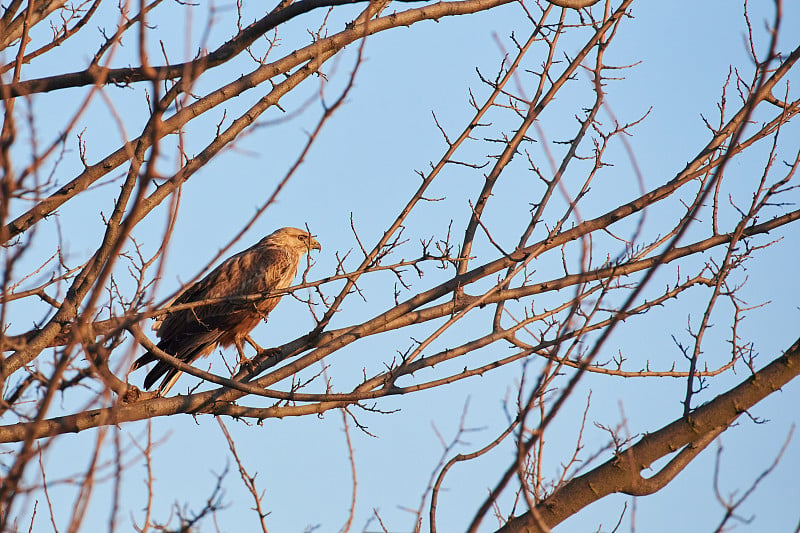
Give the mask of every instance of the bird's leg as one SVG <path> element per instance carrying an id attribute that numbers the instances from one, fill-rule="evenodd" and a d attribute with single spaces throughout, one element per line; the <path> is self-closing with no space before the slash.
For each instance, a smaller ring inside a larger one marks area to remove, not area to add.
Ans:
<path id="1" fill-rule="evenodd" d="M 239 344 L 237 344 L 237 348 L 239 351 L 241 368 L 247 367 L 251 371 L 256 368 L 255 362 L 251 359 L 244 356 L 243 353 L 242 341 L 245 341 L 253 347 L 256 351 L 256 357 L 265 357 L 265 359 L 260 363 L 263 364 L 271 358 L 281 355 L 281 350 L 278 348 L 263 348 L 255 342 L 253 338 L 248 334 L 239 340 Z M 267 362 L 268 367 L 274 366 L 278 361 L 274 360 L 268 363 Z"/>
<path id="2" fill-rule="evenodd" d="M 245 356 L 243 342 L 246 338 L 249 344 L 253 345 L 252 341 L 248 335 L 244 337 L 236 336 L 234 340 L 235 345 L 239 356 L 239 363 L 240 369 L 247 367 L 248 369 L 252 370 L 253 366 L 253 363 L 251 359 Z"/>
<path id="3" fill-rule="evenodd" d="M 249 344 L 256 350 L 257 354 L 262 352 L 263 348 L 259 346 L 249 334 L 244 337 L 245 341 Z"/>

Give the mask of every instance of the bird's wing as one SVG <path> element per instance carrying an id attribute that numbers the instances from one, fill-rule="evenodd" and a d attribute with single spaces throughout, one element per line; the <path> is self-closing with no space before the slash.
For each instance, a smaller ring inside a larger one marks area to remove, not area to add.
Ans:
<path id="1" fill-rule="evenodd" d="M 277 303 L 278 297 L 261 300 L 236 300 L 235 296 L 242 296 L 259 294 L 288 287 L 295 276 L 299 258 L 294 258 L 292 252 L 276 247 L 253 247 L 228 259 L 204 278 L 188 288 L 177 297 L 173 305 L 188 304 L 212 299 L 227 298 L 232 299 L 174 312 L 167 315 L 158 331 L 159 337 L 163 339 L 194 334 L 200 334 L 212 331 L 226 331 L 234 328 L 242 319 L 242 313 L 251 313 L 255 312 L 268 313 Z"/>

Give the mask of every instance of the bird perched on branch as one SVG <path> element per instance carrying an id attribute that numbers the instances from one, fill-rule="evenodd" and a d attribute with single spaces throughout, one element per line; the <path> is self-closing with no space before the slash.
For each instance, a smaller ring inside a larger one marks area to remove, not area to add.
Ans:
<path id="1" fill-rule="evenodd" d="M 211 353 L 218 345 L 224 347 L 235 345 L 241 360 L 245 360 L 243 342 L 253 328 L 273 310 L 280 300 L 281 295 L 267 295 L 290 286 L 296 275 L 302 256 L 313 249 L 322 250 L 319 243 L 309 232 L 297 228 L 287 227 L 275 231 L 250 248 L 227 259 L 202 279 L 183 290 L 167 308 L 168 312 L 158 326 L 157 334 L 160 339 L 158 348 L 188 364 Z M 158 361 L 145 377 L 144 386 L 148 390 L 159 378 L 164 377 L 157 390 L 163 395 L 175 384 L 181 372 L 149 351 L 133 362 L 132 371 L 154 361 Z M 215 299 L 216 301 L 170 312 L 170 308 Z"/>

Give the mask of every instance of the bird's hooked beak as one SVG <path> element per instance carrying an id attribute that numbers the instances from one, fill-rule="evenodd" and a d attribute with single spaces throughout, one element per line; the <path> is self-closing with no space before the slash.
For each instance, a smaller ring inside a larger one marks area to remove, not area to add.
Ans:
<path id="1" fill-rule="evenodd" d="M 309 253 L 312 250 L 317 250 L 321 251 L 322 248 L 320 243 L 312 236 L 308 244 L 309 249 Z"/>

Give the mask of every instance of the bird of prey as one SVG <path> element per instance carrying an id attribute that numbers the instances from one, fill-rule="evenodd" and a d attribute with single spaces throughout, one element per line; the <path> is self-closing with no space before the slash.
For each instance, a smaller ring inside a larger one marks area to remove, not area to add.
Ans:
<path id="1" fill-rule="evenodd" d="M 211 353 L 218 345 L 224 347 L 235 345 L 240 356 L 244 360 L 243 341 L 254 327 L 274 309 L 281 297 L 267 294 L 290 286 L 296 275 L 302 256 L 313 249 L 322 250 L 319 242 L 305 230 L 287 227 L 275 231 L 250 248 L 227 259 L 202 279 L 183 290 L 168 307 L 166 315 L 158 326 L 157 335 L 161 339 L 157 346 L 165 352 L 189 364 Z M 132 371 L 154 361 L 158 361 L 144 378 L 144 388 L 149 389 L 163 375 L 158 391 L 162 396 L 175 384 L 181 372 L 149 351 L 133 362 Z M 213 303 L 169 312 L 170 307 L 212 300 L 219 300 Z"/>

